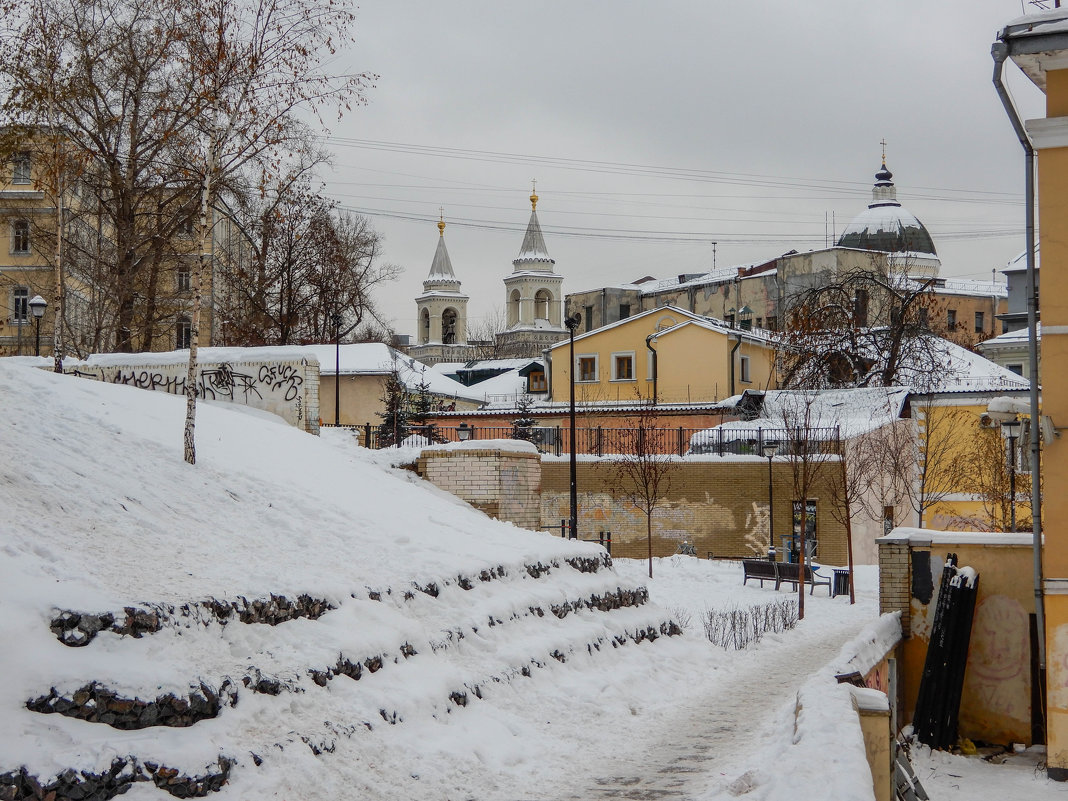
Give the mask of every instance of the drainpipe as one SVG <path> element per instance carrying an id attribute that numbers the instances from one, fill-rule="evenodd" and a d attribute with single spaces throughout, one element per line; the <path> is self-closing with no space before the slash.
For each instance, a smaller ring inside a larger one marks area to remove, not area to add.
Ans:
<path id="1" fill-rule="evenodd" d="M 655 407 L 658 402 L 658 392 L 657 388 L 658 376 L 658 355 L 652 344 L 656 337 L 655 333 L 646 337 L 646 345 L 648 350 L 652 353 L 653 361 L 652 365 L 653 395 L 653 406 Z"/>
<path id="2" fill-rule="evenodd" d="M 607 289 L 602 287 L 601 294 L 601 327 L 607 325 L 606 308 L 606 295 Z"/>
<path id="3" fill-rule="evenodd" d="M 545 361 L 545 366 L 547 394 L 547 400 L 551 401 L 553 400 L 552 389 L 552 364 L 551 349 L 546 348 L 542 350 L 542 354 Z"/>
<path id="4" fill-rule="evenodd" d="M 1025 232 L 1030 385 L 1031 456 L 1032 527 L 1034 560 L 1034 587 L 1039 668 L 1045 674 L 1046 660 L 1042 563 L 1041 491 L 1040 480 L 1040 425 L 1037 323 L 1037 298 L 1035 268 L 1035 224 L 1034 173 L 1035 151 L 1002 78 L 1004 62 L 1008 55 L 1008 45 L 1003 41 L 993 43 L 991 52 L 994 62 L 993 83 L 1025 154 Z"/>
<path id="5" fill-rule="evenodd" d="M 735 396 L 735 355 L 741 344 L 742 340 L 741 334 L 738 334 L 738 336 L 732 349 L 731 349 L 729 358 L 730 366 L 729 372 L 730 378 L 730 395 Z"/>

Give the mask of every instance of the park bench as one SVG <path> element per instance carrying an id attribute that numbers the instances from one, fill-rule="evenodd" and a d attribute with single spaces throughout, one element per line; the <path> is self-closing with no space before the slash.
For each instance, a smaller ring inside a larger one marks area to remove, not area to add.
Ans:
<path id="1" fill-rule="evenodd" d="M 796 589 L 800 579 L 800 564 L 781 562 L 776 564 L 780 584 L 784 582 L 789 583 Z M 810 595 L 814 594 L 815 586 L 826 586 L 830 595 L 832 593 L 831 578 L 822 576 L 814 571 L 808 563 L 804 567 L 805 572 L 804 577 L 805 583 L 810 586 Z"/>
<path id="2" fill-rule="evenodd" d="M 751 578 L 758 580 L 762 588 L 764 581 L 773 581 L 777 591 L 783 582 L 791 584 L 795 590 L 800 580 L 800 565 L 795 563 L 778 562 L 756 559 L 743 559 L 743 586 Z M 814 594 L 815 586 L 828 586 L 828 592 L 832 593 L 831 578 L 822 576 L 813 570 L 810 565 L 805 564 L 805 581 L 810 587 L 810 594 Z"/>
<path id="3" fill-rule="evenodd" d="M 774 582 L 776 590 L 780 584 L 780 579 L 776 567 L 776 562 L 764 560 L 750 559 L 743 559 L 743 565 L 744 573 L 743 586 L 751 578 L 759 580 L 761 588 L 765 580 Z"/>

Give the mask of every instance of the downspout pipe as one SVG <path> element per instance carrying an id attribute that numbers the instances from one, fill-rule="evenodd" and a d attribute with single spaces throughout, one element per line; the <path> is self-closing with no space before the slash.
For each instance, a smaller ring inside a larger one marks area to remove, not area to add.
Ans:
<path id="1" fill-rule="evenodd" d="M 997 41 L 992 46 L 991 52 L 994 62 L 993 83 L 1025 154 L 1025 229 L 1029 370 L 1030 374 L 1029 397 L 1031 425 L 1031 474 L 1034 589 L 1039 667 L 1044 674 L 1046 668 L 1046 654 L 1043 586 L 1040 460 L 1040 423 L 1037 321 L 1038 317 L 1035 266 L 1035 150 L 1013 101 L 1003 81 L 1004 63 L 1009 54 L 1009 45 L 1003 41 Z"/>
<path id="2" fill-rule="evenodd" d="M 735 396 L 735 355 L 739 348 L 742 342 L 742 337 L 739 333 L 733 347 L 730 352 L 729 360 L 730 366 L 729 374 L 730 376 L 730 396 Z"/>
<path id="3" fill-rule="evenodd" d="M 655 407 L 658 402 L 658 391 L 657 387 L 658 377 L 658 354 L 652 344 L 656 337 L 656 333 L 648 335 L 645 340 L 647 349 L 652 353 L 652 370 L 653 392 L 653 406 Z"/>

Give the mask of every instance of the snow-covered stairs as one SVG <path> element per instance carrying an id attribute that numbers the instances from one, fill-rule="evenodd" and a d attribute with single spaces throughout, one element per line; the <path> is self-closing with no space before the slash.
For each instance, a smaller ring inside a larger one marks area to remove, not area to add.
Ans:
<path id="1" fill-rule="evenodd" d="M 85 738 L 85 727 L 138 732 L 136 741 L 115 738 L 100 751 L 100 769 L 58 772 L 55 776 L 32 776 L 14 766 L 0 766 L 0 800 L 22 799 L 108 799 L 133 782 L 149 782 L 177 797 L 199 797 L 223 786 L 233 770 L 254 769 L 273 754 L 291 747 L 307 748 L 319 756 L 331 753 L 339 737 L 372 736 L 377 727 L 454 713 L 479 700 L 490 686 L 522 680 L 550 663 L 570 661 L 576 654 L 607 661 L 614 649 L 680 632 L 665 611 L 648 605 L 645 588 L 619 578 L 606 554 L 596 559 L 561 548 L 542 550 L 537 561 L 508 564 L 392 586 L 354 588 L 347 598 L 284 597 L 190 600 L 182 605 L 144 604 L 119 610 L 58 610 L 49 624 L 53 635 L 70 648 L 64 678 L 25 700 L 28 708 L 52 718 L 57 739 Z M 242 742 L 227 739 L 230 717 L 241 717 Z"/>

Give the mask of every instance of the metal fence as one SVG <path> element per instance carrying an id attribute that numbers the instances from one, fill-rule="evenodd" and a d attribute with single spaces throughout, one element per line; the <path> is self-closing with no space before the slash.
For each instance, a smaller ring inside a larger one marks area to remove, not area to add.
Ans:
<path id="1" fill-rule="evenodd" d="M 766 428 L 743 429 L 667 427 L 661 428 L 621 428 L 596 426 L 576 429 L 576 454 L 604 456 L 639 452 L 684 455 L 750 455 L 765 456 L 764 443 L 777 445 L 775 455 L 828 454 L 841 453 L 839 428 L 814 428 L 802 431 L 796 429 Z M 410 426 L 408 436 L 429 438 L 436 442 L 479 441 L 513 439 L 514 428 L 510 426 Z M 559 455 L 571 453 L 570 429 L 565 426 L 536 426 L 529 429 L 531 440 L 541 452 Z M 367 423 L 361 426 L 341 426 L 358 433 L 360 444 L 371 449 L 379 448 L 380 425 Z"/>

